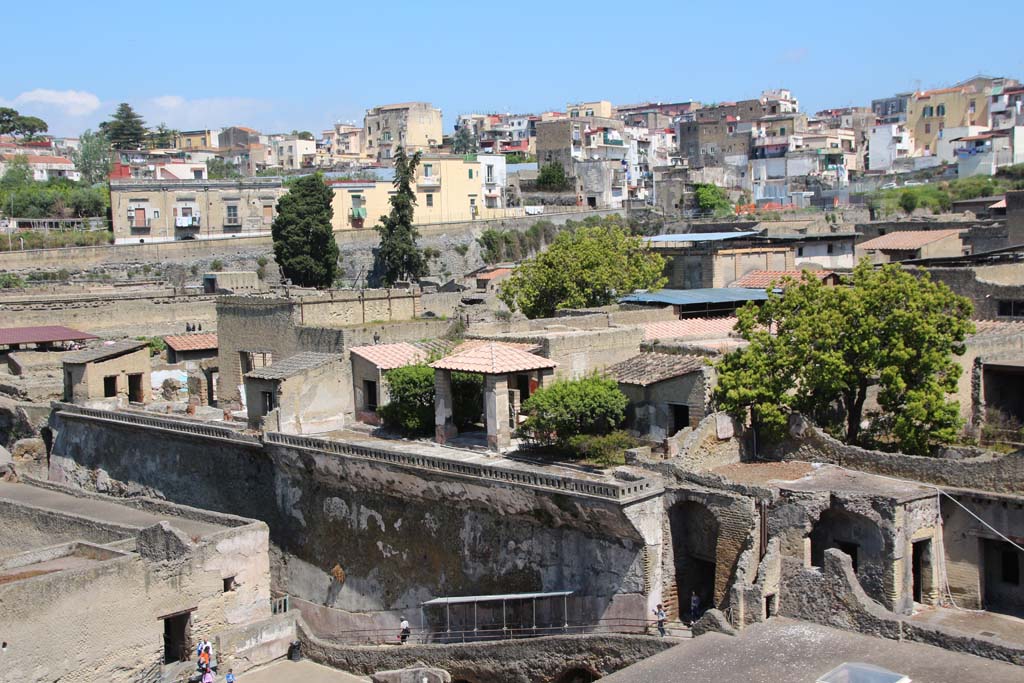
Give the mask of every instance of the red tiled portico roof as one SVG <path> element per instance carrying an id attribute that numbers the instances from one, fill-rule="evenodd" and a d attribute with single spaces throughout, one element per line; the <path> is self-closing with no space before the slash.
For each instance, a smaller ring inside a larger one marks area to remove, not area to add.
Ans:
<path id="1" fill-rule="evenodd" d="M 95 339 L 99 338 L 94 335 L 63 326 L 35 326 L 33 327 L 24 327 L 0 329 L 0 345 L 7 345 L 31 343 L 49 343 L 61 341 L 77 341 Z"/>
<path id="2" fill-rule="evenodd" d="M 420 362 L 427 358 L 427 353 L 422 349 L 410 343 L 402 342 L 398 343 L 358 346 L 350 348 L 350 352 L 374 364 L 379 370 L 389 370 Z"/>
<path id="3" fill-rule="evenodd" d="M 433 368 L 437 369 L 485 374 L 503 374 L 553 368 L 558 365 L 552 360 L 538 356 L 501 342 L 488 341 L 473 345 L 430 364 Z"/>
<path id="4" fill-rule="evenodd" d="M 218 349 L 218 337 L 216 333 L 199 333 L 201 334 L 169 335 L 164 337 L 165 343 L 176 352 L 186 351 L 214 350 Z"/>

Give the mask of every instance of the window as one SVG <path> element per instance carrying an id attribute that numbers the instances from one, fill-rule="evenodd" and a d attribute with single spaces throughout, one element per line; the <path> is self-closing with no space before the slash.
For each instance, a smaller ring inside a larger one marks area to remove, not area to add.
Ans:
<path id="1" fill-rule="evenodd" d="M 234 225 L 238 224 L 239 220 L 238 213 L 238 205 L 226 205 L 226 218 L 225 222 L 230 225 Z"/>
<path id="2" fill-rule="evenodd" d="M 261 391 L 261 400 L 262 414 L 264 415 L 268 414 L 274 410 L 276 402 L 275 399 L 275 395 L 273 391 Z"/>
<path id="3" fill-rule="evenodd" d="M 931 132 L 931 125 L 930 123 L 926 123 L 924 129 L 925 134 L 930 134 Z"/>
<path id="4" fill-rule="evenodd" d="M 939 105 L 938 105 L 936 110 L 937 116 L 941 116 L 940 117 L 945 115 L 946 111 L 945 105 L 941 104 Z"/>
<path id="5" fill-rule="evenodd" d="M 594 111 L 592 109 L 588 109 L 587 111 L 586 109 L 586 116 L 592 116 L 594 115 Z"/>
<path id="6" fill-rule="evenodd" d="M 934 107 L 930 106 L 925 106 L 922 110 L 922 115 L 925 117 L 930 117 L 934 116 Z"/>
<path id="7" fill-rule="evenodd" d="M 797 256 L 801 258 L 804 254 L 804 248 L 802 247 L 798 247 L 797 250 Z"/>
<path id="8" fill-rule="evenodd" d="M 787 134 L 786 131 L 786 127 L 780 127 L 779 131 L 779 135 L 781 136 L 785 136 Z"/>
<path id="9" fill-rule="evenodd" d="M 433 206 L 433 194 L 427 194 L 425 195 L 426 199 L 426 206 L 431 207 Z"/>
<path id="10" fill-rule="evenodd" d="M 834 253 L 834 244 L 829 243 L 827 246 L 827 254 L 831 255 L 832 254 Z"/>
<path id="11" fill-rule="evenodd" d="M 432 177 L 432 164 L 424 164 L 423 169 L 423 175 L 426 179 Z"/>
<path id="12" fill-rule="evenodd" d="M 997 315 L 1001 317 L 1020 317 L 1024 316 L 1024 300 L 1000 300 L 998 303 L 998 311 Z"/>
<path id="13" fill-rule="evenodd" d="M 223 579 L 223 592 L 226 593 L 234 591 L 236 586 L 235 580 L 235 576 L 231 576 Z"/>
<path id="14" fill-rule="evenodd" d="M 489 163 L 486 167 L 486 182 L 490 183 L 494 182 L 494 177 L 493 173 L 494 169 L 494 165 Z"/>
<path id="15" fill-rule="evenodd" d="M 108 376 L 104 377 L 104 397 L 108 398 L 117 396 L 117 375 L 114 376 Z"/>
<path id="16" fill-rule="evenodd" d="M 969 113 L 973 114 L 976 113 L 976 100 L 970 100 L 969 105 Z"/>
<path id="17" fill-rule="evenodd" d="M 377 382 L 370 380 L 364 380 L 364 401 L 366 409 L 374 412 L 378 406 L 378 397 Z"/>
<path id="18" fill-rule="evenodd" d="M 472 180 L 474 176 L 474 172 L 472 168 L 471 168 L 469 169 L 468 170 L 468 178 Z"/>

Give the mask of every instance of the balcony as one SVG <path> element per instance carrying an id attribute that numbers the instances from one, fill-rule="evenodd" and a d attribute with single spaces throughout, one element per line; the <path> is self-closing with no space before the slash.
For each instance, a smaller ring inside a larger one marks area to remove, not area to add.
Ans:
<path id="1" fill-rule="evenodd" d="M 493 176 L 487 176 L 484 180 L 484 184 L 487 185 L 494 185 L 498 184 L 497 178 Z"/>
<path id="2" fill-rule="evenodd" d="M 192 216 L 178 216 L 174 218 L 174 224 L 175 228 L 199 228 L 201 223 L 200 216 L 198 215 L 194 215 Z"/>
<path id="3" fill-rule="evenodd" d="M 441 184 L 441 179 L 440 175 L 432 174 L 433 175 L 420 177 L 417 181 L 417 186 L 420 188 L 439 188 Z"/>

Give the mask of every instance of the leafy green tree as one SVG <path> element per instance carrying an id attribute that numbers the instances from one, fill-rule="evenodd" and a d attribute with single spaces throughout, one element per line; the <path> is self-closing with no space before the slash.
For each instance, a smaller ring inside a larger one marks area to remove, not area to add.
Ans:
<path id="1" fill-rule="evenodd" d="M 413 223 L 416 200 L 412 186 L 421 156 L 418 151 L 410 157 L 403 147 L 398 147 L 394 157 L 395 176 L 393 183 L 395 190 L 389 200 L 391 207 L 389 215 L 381 217 L 377 230 L 380 235 L 380 243 L 375 253 L 372 280 L 379 285 L 389 287 L 402 280 L 419 278 L 427 274 L 428 268 L 425 258 L 417 246 L 418 232 Z"/>
<path id="2" fill-rule="evenodd" d="M 909 215 L 918 207 L 918 195 L 914 192 L 905 190 L 900 194 L 899 201 L 900 208 Z"/>
<path id="3" fill-rule="evenodd" d="M 619 389 L 617 383 L 613 380 L 593 375 L 575 380 L 561 380 L 539 389 L 523 403 L 522 412 L 528 416 L 520 428 L 520 433 L 534 443 L 567 446 L 579 435 L 607 435 L 624 421 L 628 399 Z"/>
<path id="4" fill-rule="evenodd" d="M 329 287 L 333 283 L 338 261 L 339 251 L 331 226 L 333 192 L 326 184 L 321 173 L 300 177 L 291 186 L 289 192 L 278 201 L 278 213 L 272 224 L 272 234 L 275 257 L 284 277 L 301 286 L 323 288 Z"/>
<path id="5" fill-rule="evenodd" d="M 701 213 L 719 213 L 731 211 L 732 207 L 725 189 L 713 184 L 697 184 L 695 187 L 695 199 L 698 207 Z"/>
<path id="6" fill-rule="evenodd" d="M 28 186 L 33 182 L 33 174 L 26 156 L 22 154 L 17 154 L 11 160 L 6 163 L 6 168 L 4 174 L 0 180 L 0 187 L 8 191 Z"/>
<path id="7" fill-rule="evenodd" d="M 111 120 L 103 122 L 99 125 L 99 130 L 106 135 L 114 149 L 136 150 L 142 148 L 147 135 L 147 133 L 143 119 L 128 103 L 120 103 Z"/>
<path id="8" fill-rule="evenodd" d="M 476 137 L 468 127 L 461 127 L 455 131 L 455 133 L 452 138 L 452 151 L 456 154 L 471 154 L 478 152 L 478 141 Z"/>
<path id="9" fill-rule="evenodd" d="M 872 416 L 866 440 L 873 445 L 926 455 L 935 444 L 952 441 L 961 425 L 957 403 L 947 397 L 956 390 L 961 369 L 952 356 L 964 353 L 964 340 L 973 330 L 970 302 L 924 274 L 916 276 L 890 264 L 875 271 L 866 260 L 857 265 L 846 286 L 828 287 L 808 275 L 800 283 L 790 283 L 781 295 L 771 291 L 764 305 L 749 304 L 738 311 L 737 331 L 750 345 L 727 355 L 719 364 L 719 383 L 715 395 L 718 406 L 742 419 L 749 417 L 762 438 L 772 440 L 783 436 L 788 413 L 793 410 L 805 413 L 852 444 L 866 443 L 860 427 L 866 416 L 864 409 L 869 389 L 877 387 L 880 413 Z"/>
<path id="10" fill-rule="evenodd" d="M 170 128 L 162 121 L 156 129 L 146 134 L 146 141 L 148 145 L 153 148 L 170 148 L 174 147 L 177 141 L 180 131 Z"/>
<path id="11" fill-rule="evenodd" d="M 219 158 L 212 158 L 207 161 L 207 174 L 210 179 L 233 179 L 242 177 L 237 165 L 228 162 Z"/>
<path id="12" fill-rule="evenodd" d="M 303 140 L 309 141 L 315 139 L 313 134 L 309 131 L 298 131 L 297 129 L 293 129 L 290 134 L 298 137 L 298 139 Z"/>
<path id="13" fill-rule="evenodd" d="M 661 256 L 649 250 L 641 238 L 630 235 L 627 229 L 615 221 L 559 233 L 548 250 L 520 265 L 502 287 L 499 297 L 512 310 L 521 310 L 528 318 L 551 317 L 557 309 L 602 306 L 637 289 L 658 289 L 667 281 L 662 275 L 665 263 Z"/>
<path id="14" fill-rule="evenodd" d="M 72 158 L 84 181 L 89 184 L 99 183 L 107 179 L 109 175 L 111 162 L 110 140 L 101 132 L 88 129 L 80 135 L 79 149 L 72 152 Z"/>
<path id="15" fill-rule="evenodd" d="M 571 184 L 565 173 L 564 169 L 560 163 L 552 162 L 542 166 L 538 174 L 537 185 L 539 189 L 550 191 L 563 191 L 571 188 Z"/>
<path id="16" fill-rule="evenodd" d="M 434 432 L 435 408 L 435 371 L 426 364 L 399 367 L 388 371 L 385 376 L 388 385 L 389 403 L 379 407 L 378 411 L 387 427 L 408 435 L 428 434 Z M 483 376 L 477 374 L 456 372 L 452 374 L 453 406 L 453 420 L 459 428 L 475 423 L 483 411 Z"/>
<path id="17" fill-rule="evenodd" d="M 48 124 L 43 120 L 37 117 L 27 116 L 19 116 L 16 121 L 15 134 L 20 135 L 27 139 L 32 139 L 41 133 L 48 132 Z"/>
<path id="18" fill-rule="evenodd" d="M 14 133 L 16 129 L 16 124 L 19 114 L 16 109 L 5 107 L 0 107 L 0 135 L 9 135 Z"/>

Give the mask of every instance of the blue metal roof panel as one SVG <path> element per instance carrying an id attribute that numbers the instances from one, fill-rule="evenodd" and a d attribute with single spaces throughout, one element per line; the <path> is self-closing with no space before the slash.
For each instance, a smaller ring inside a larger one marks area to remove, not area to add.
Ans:
<path id="1" fill-rule="evenodd" d="M 650 236 L 643 238 L 649 242 L 699 242 L 720 241 L 741 238 L 759 234 L 757 231 L 742 231 L 740 232 L 719 232 L 670 234 Z"/>
<path id="2" fill-rule="evenodd" d="M 767 300 L 767 292 L 764 290 L 741 288 L 707 288 L 703 289 L 663 289 L 651 292 L 645 291 L 638 291 L 620 299 L 620 302 L 651 303 L 657 303 L 677 305 L 691 305 L 711 303 L 741 302 L 755 300 Z"/>

